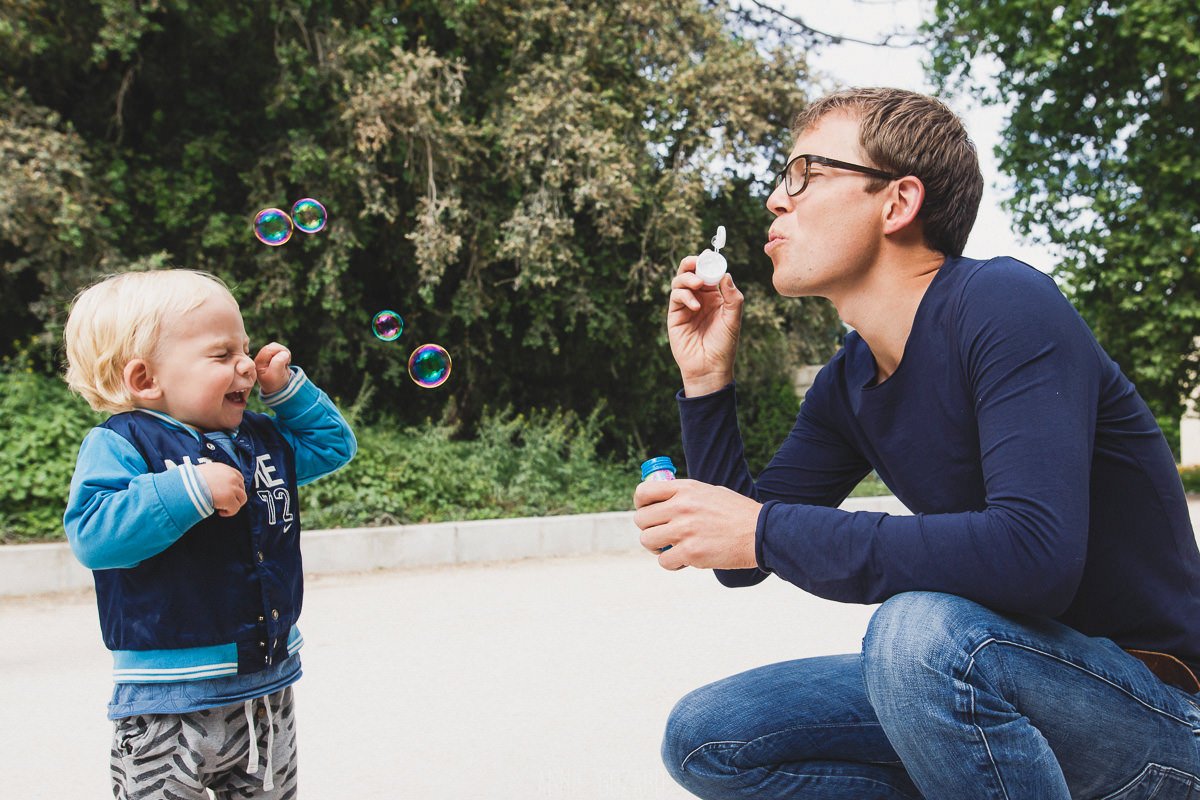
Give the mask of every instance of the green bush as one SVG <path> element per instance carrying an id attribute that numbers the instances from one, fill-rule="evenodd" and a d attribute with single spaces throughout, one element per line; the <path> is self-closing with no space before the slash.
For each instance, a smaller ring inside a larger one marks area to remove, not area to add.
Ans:
<path id="1" fill-rule="evenodd" d="M 430 423 L 401 429 L 386 421 L 354 424 L 360 450 L 349 466 L 300 490 L 304 524 L 308 529 L 464 519 L 582 513 L 632 508 L 632 492 L 639 479 L 635 464 L 615 464 L 598 457 L 595 447 L 600 437 L 599 412 L 584 420 L 568 412 L 536 412 L 527 416 L 507 411 L 484 416 L 477 439 L 459 438 L 452 426 Z M 105 415 L 95 413 L 59 379 L 10 362 L 0 374 L 0 530 L 0 543 L 63 539 L 62 518 L 79 443 Z"/>
<path id="2" fill-rule="evenodd" d="M 580 513 L 631 509 L 633 490 L 639 479 L 636 458 L 624 464 L 601 457 L 596 450 L 602 435 L 601 409 L 582 419 L 570 411 L 536 411 L 525 415 L 508 410 L 485 413 L 473 438 L 466 438 L 452 425 L 430 422 L 402 428 L 387 420 L 359 421 L 360 408 L 347 409 L 359 442 L 358 455 L 346 468 L 300 489 L 303 522 L 307 529 Z M 0 543 L 63 539 L 62 520 L 78 446 L 91 427 L 104 418 L 66 388 L 60 378 L 36 371 L 22 363 L 8 363 L 0 373 L 0 532 Z M 795 401 L 789 385 L 770 386 L 747 402 L 747 455 L 756 471 L 761 468 L 794 421 Z M 886 493 L 886 487 L 867 479 L 855 495 Z"/>
<path id="3" fill-rule="evenodd" d="M 62 537 L 62 518 L 78 448 L 89 429 L 103 419 L 103 415 L 95 413 L 58 378 L 38 373 L 21 363 L 9 363 L 0 374 L 0 489 L 0 542 L 19 542 Z"/>
<path id="4" fill-rule="evenodd" d="M 1179 471 L 1180 475 L 1185 491 L 1190 494 L 1200 494 L 1200 466 L 1190 466 L 1186 467 L 1180 466 Z"/>
<path id="5" fill-rule="evenodd" d="M 850 493 L 850 497 L 865 497 L 886 496 L 892 494 L 891 490 L 887 487 L 874 471 L 867 475 Z"/>
<path id="6" fill-rule="evenodd" d="M 740 385 L 738 391 L 739 424 L 742 434 L 746 461 L 752 474 L 756 475 L 762 471 L 794 426 L 800 403 L 793 385 L 786 376 L 776 375 L 756 384 Z"/>
<path id="7" fill-rule="evenodd" d="M 535 412 L 527 416 L 509 411 L 485 415 L 475 440 L 458 440 L 452 426 L 431 423 L 400 429 L 379 424 L 355 426 L 360 451 L 347 467 L 300 490 L 304 522 L 308 529 L 319 528 L 597 512 L 632 508 L 632 492 L 639 479 L 634 464 L 620 465 L 600 461 L 594 449 L 599 438 L 597 415 L 582 421 L 570 412 Z"/>

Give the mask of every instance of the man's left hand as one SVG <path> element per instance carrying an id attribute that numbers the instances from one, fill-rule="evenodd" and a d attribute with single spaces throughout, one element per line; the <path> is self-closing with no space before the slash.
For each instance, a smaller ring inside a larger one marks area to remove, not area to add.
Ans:
<path id="1" fill-rule="evenodd" d="M 639 484 L 634 495 L 635 507 L 634 522 L 642 530 L 641 545 L 652 552 L 659 552 L 659 565 L 672 571 L 688 566 L 700 568 L 732 569 L 756 567 L 755 532 L 761 504 L 729 489 L 693 480 L 682 479 L 670 481 L 649 481 Z M 669 544 L 671 549 L 662 551 Z"/>

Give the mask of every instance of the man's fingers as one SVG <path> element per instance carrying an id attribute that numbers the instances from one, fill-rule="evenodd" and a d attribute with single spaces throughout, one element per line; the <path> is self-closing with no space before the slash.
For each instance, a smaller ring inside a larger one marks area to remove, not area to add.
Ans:
<path id="1" fill-rule="evenodd" d="M 658 559 L 659 565 L 664 569 L 671 571 L 676 571 L 684 568 L 688 566 L 685 560 L 685 556 L 678 547 L 672 547 L 659 553 Z"/>
<path id="2" fill-rule="evenodd" d="M 644 481 L 635 488 L 634 495 L 634 501 L 635 509 L 641 509 L 645 506 L 666 501 L 685 489 L 686 479 L 678 479 L 669 481 Z M 635 513 L 635 522 L 637 517 Z"/>
<path id="3" fill-rule="evenodd" d="M 685 307 L 693 311 L 698 311 L 702 308 L 699 300 L 691 290 L 681 288 L 672 290 L 669 296 L 669 307 L 668 312 L 674 311 L 681 307 Z"/>
<path id="4" fill-rule="evenodd" d="M 659 552 L 675 544 L 675 538 L 668 525 L 659 525 L 644 530 L 639 538 L 639 542 L 643 548 L 651 552 Z"/>
<path id="5" fill-rule="evenodd" d="M 705 286 L 702 279 L 692 271 L 680 272 L 672 278 L 671 288 L 684 288 L 698 290 Z"/>

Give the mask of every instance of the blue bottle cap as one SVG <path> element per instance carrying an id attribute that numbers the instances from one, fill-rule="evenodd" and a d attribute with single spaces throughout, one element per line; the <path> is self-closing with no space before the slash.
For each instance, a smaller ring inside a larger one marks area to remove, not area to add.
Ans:
<path id="1" fill-rule="evenodd" d="M 641 477 L 644 481 L 648 476 L 654 472 L 662 470 L 669 470 L 672 474 L 676 474 L 677 470 L 671 458 L 666 456 L 660 456 L 649 459 L 641 464 Z"/>

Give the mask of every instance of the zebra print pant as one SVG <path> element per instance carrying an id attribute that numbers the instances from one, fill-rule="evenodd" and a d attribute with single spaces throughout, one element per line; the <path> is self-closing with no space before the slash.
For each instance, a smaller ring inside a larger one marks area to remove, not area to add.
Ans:
<path id="1" fill-rule="evenodd" d="M 257 800 L 291 800 L 297 796 L 297 754 L 293 688 L 288 687 L 272 695 L 243 703 L 182 714 L 140 715 L 116 720 L 111 758 L 112 790 L 117 800 L 209 800 L 208 788 L 218 800 L 253 797 Z"/>

